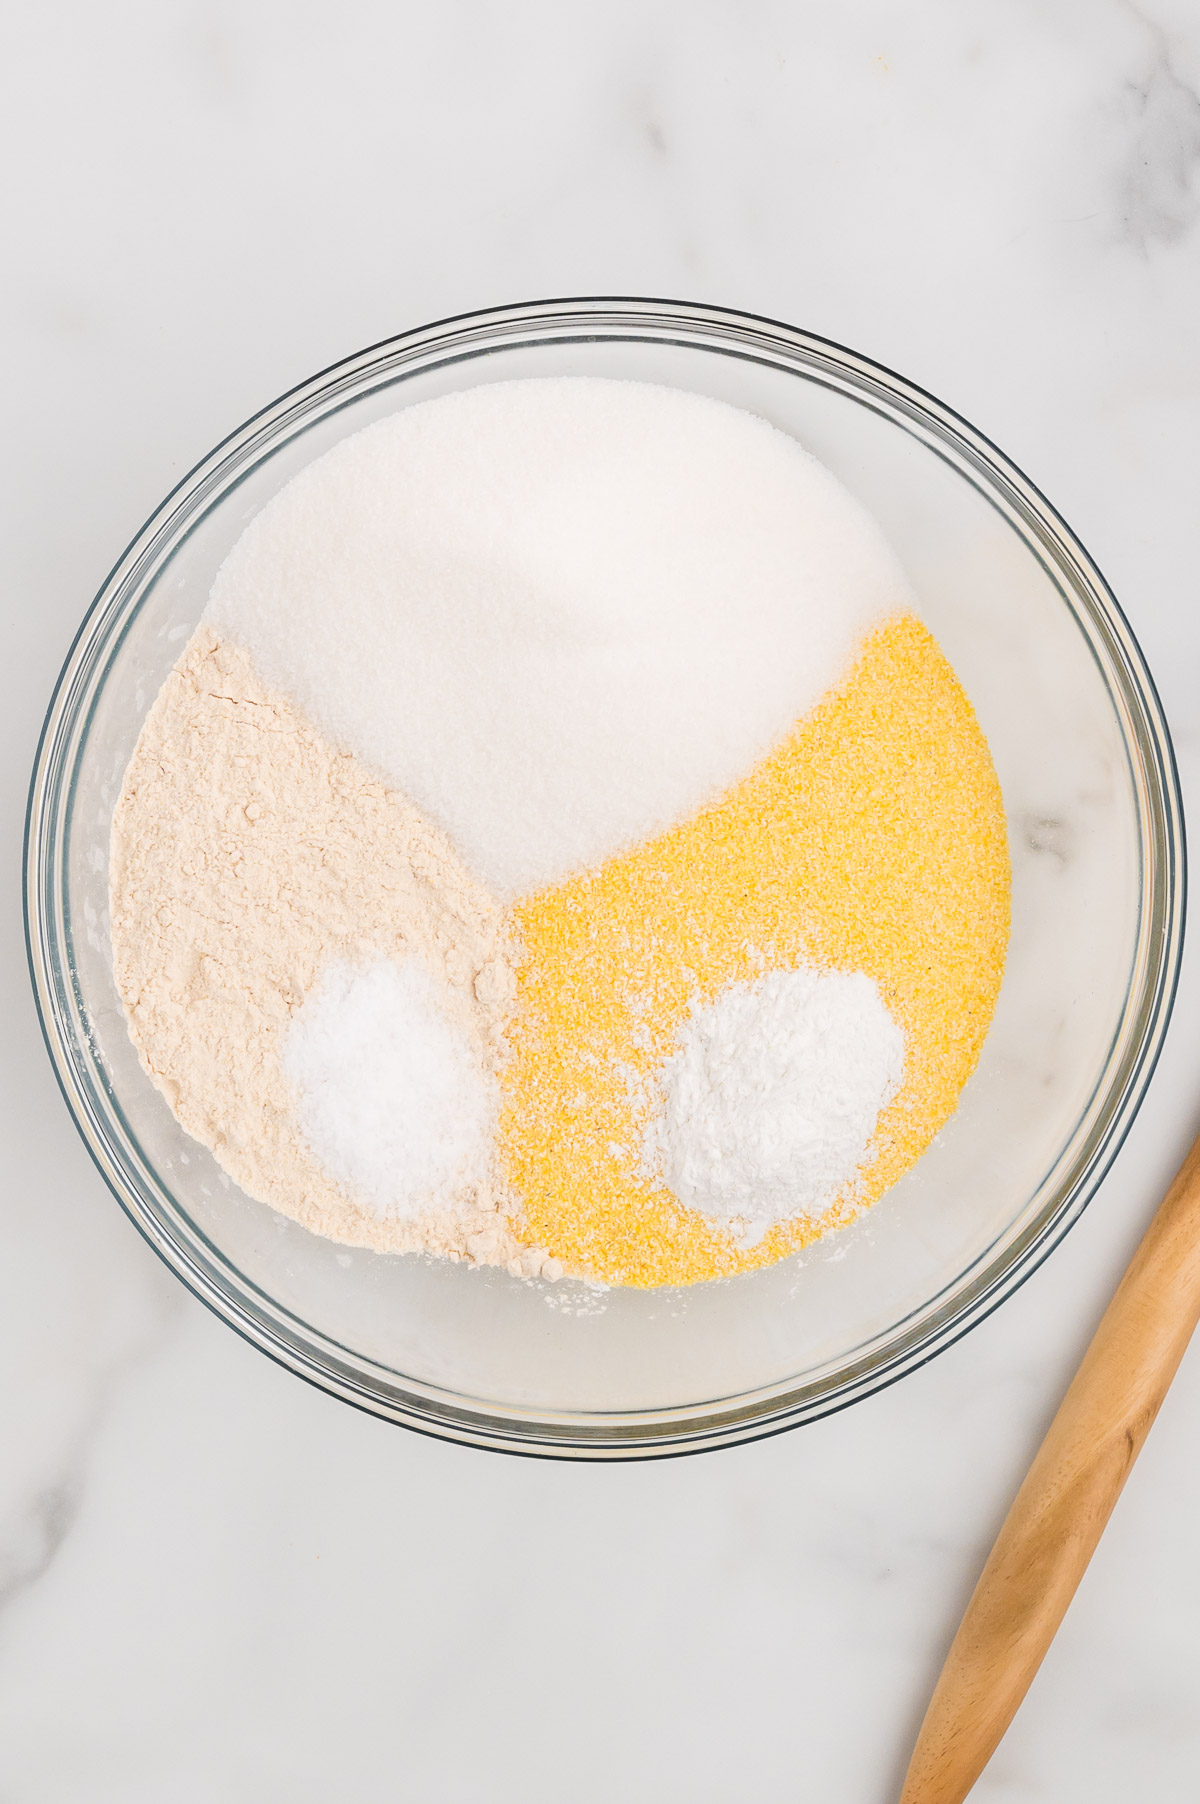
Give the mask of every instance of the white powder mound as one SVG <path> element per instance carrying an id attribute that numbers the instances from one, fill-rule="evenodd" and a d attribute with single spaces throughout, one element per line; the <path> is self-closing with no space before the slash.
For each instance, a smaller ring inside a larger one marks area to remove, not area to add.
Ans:
<path id="1" fill-rule="evenodd" d="M 864 974 L 806 969 L 772 972 L 754 981 L 729 985 L 712 1004 L 696 1009 L 681 1028 L 677 1048 L 660 1073 L 660 1110 L 647 1128 L 643 1153 L 645 1170 L 661 1178 L 684 1205 L 735 1226 L 750 1240 L 775 1222 L 824 1211 L 853 1179 L 865 1156 L 881 1110 L 897 1091 L 904 1075 L 905 1037 L 887 1010 L 875 982 Z"/>
<path id="2" fill-rule="evenodd" d="M 383 958 L 363 968 L 335 961 L 293 1019 L 283 1053 L 283 1070 L 297 1090 L 296 1119 L 307 1142 L 330 1174 L 380 1217 L 414 1218 L 488 1173 L 498 1101 L 495 1082 L 484 1071 L 468 1038 L 451 1020 L 431 975 L 411 957 L 402 964 Z"/>
<path id="3" fill-rule="evenodd" d="M 352 436 L 302 471 L 253 520 L 218 574 L 206 617 L 213 629 L 244 644 L 264 679 L 284 691 L 321 730 L 364 760 L 442 827 L 477 877 L 508 898 L 585 868 L 689 815 L 751 768 L 842 676 L 867 630 L 913 603 L 902 572 L 874 522 L 829 473 L 784 433 L 740 410 L 691 393 L 635 382 L 563 378 L 496 383 L 410 407 Z"/>

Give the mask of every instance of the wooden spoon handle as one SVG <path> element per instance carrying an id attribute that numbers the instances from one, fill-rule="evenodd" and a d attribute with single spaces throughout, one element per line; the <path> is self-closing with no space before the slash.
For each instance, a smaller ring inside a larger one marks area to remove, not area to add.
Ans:
<path id="1" fill-rule="evenodd" d="M 1200 1318 L 1200 1138 L 1188 1155 L 1142 1241 L 1106 1313 L 1001 1529 L 954 1639 L 917 1739 L 899 1804 L 961 1804 L 1009 1725 L 1064 1615 Z"/>

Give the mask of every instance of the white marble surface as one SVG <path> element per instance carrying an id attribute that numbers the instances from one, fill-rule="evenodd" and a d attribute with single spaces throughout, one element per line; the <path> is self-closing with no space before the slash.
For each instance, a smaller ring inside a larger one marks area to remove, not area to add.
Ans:
<path id="1" fill-rule="evenodd" d="M 977 1565 L 1087 1337 L 1200 1114 L 1200 971 L 1191 957 L 1159 1076 L 1102 1195 L 1065 1245 L 1002 1311 L 933 1365 L 845 1415 L 757 1447 L 648 1468 L 573 1468 L 488 1457 L 407 1436 L 313 1393 L 247 1348 L 184 1294 L 112 1205 L 71 1130 L 42 1053 L 24 971 L 15 878 L 26 777 L 43 708 L 66 645 L 98 580 L 159 496 L 223 433 L 284 387 L 360 345 L 442 314 L 546 293 L 659 293 L 713 300 L 790 319 L 876 355 L 959 407 L 1021 463 L 1074 523 L 1115 585 L 1158 675 L 1190 792 L 1200 777 L 1196 523 L 1200 468 L 1200 16 L 1194 0 L 946 0 L 839 7 L 807 0 L 605 0 L 419 5 L 412 0 L 119 0 L 8 7 L 0 114 L 6 182 L 6 348 L 2 834 L 0 1313 L 0 1794 L 5 1804 L 544 1803 L 729 1804 L 738 1799 L 885 1804 Z M 1180 1803 L 1200 1795 L 1200 1348 L 1184 1368 L 1044 1671 L 976 1795 L 986 1804 Z"/>

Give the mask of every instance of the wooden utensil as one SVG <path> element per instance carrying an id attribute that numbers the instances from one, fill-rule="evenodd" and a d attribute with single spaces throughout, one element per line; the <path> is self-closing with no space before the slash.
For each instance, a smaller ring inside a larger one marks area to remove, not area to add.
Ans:
<path id="1" fill-rule="evenodd" d="M 1008 1514 L 963 1617 L 926 1713 L 905 1780 L 900 1804 L 961 1804 L 1001 1739 L 1054 1637 L 1200 1318 L 1200 1137 L 1185 1160 L 1130 1264 Z"/>

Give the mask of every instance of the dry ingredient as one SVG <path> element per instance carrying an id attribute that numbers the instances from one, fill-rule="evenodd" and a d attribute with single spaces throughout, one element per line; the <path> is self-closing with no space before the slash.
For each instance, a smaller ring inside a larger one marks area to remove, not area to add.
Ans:
<path id="1" fill-rule="evenodd" d="M 521 951 L 499 1130 L 504 1171 L 521 1198 L 525 1226 L 566 1266 L 611 1283 L 654 1286 L 735 1274 L 782 1258 L 876 1201 L 915 1162 L 953 1110 L 979 1055 L 1000 987 L 1008 929 L 1008 858 L 1002 800 L 984 737 L 955 675 L 922 623 L 907 615 L 871 636 L 849 678 L 747 777 L 691 821 L 590 873 L 521 901 L 512 912 Z M 801 1213 L 749 1244 L 643 1173 L 644 1101 L 696 1002 L 711 1003 L 727 986 L 807 965 L 869 977 L 905 1038 L 905 1080 L 879 1117 L 866 1160 L 853 1184 L 820 1214 Z"/>
<path id="2" fill-rule="evenodd" d="M 712 401 L 640 384 L 566 381 L 499 384 L 415 407 L 354 437 L 304 471 L 255 519 L 219 575 L 207 616 L 147 717 L 114 818 L 111 890 L 115 976 L 143 1064 L 184 1126 L 248 1192 L 328 1237 L 381 1250 L 423 1250 L 532 1276 L 651 1286 L 726 1276 L 779 1258 L 870 1204 L 912 1164 L 953 1109 L 978 1056 L 1002 977 L 1009 911 L 1002 801 L 982 732 L 876 528 L 827 472 L 775 429 Z"/>
<path id="3" fill-rule="evenodd" d="M 295 1088 L 295 1118 L 302 1135 L 330 1175 L 381 1216 L 413 1217 L 438 1206 L 453 1208 L 457 1197 L 488 1182 L 499 1090 L 471 1039 L 447 1008 L 439 984 L 416 956 L 399 963 L 384 958 L 362 966 L 332 962 L 293 1020 L 283 1050 L 283 1071 Z"/>
<path id="4" fill-rule="evenodd" d="M 244 652 L 201 627 L 155 700 L 141 733 L 114 817 L 110 879 L 114 972 L 142 1063 L 183 1125 L 245 1190 L 328 1238 L 381 1250 L 421 1249 L 508 1264 L 520 1262 L 523 1246 L 509 1222 L 514 1200 L 491 1170 L 482 1181 L 466 1178 L 420 1212 L 396 1215 L 337 1178 L 298 1130 L 295 1094 L 284 1067 L 292 1021 L 303 1019 L 329 970 L 416 958 L 435 979 L 446 1018 L 493 1082 L 504 1055 L 504 1027 L 513 992 L 512 947 L 503 914 L 437 829 L 309 726 L 287 700 L 261 683 Z"/>
<path id="5" fill-rule="evenodd" d="M 288 695 L 320 730 L 365 761 L 445 832 L 475 876 L 506 900 L 594 865 L 693 813 L 748 771 L 845 673 L 864 634 L 913 602 L 898 563 L 869 515 L 795 440 L 753 416 L 701 396 L 643 383 L 567 378 L 491 384 L 405 409 L 349 438 L 300 473 L 251 523 L 219 574 L 205 619 L 215 632 L 244 646 L 264 680 Z"/>
<path id="6" fill-rule="evenodd" d="M 802 966 L 727 985 L 709 1004 L 694 1005 L 678 1031 L 676 1045 L 658 1074 L 642 1145 L 642 1174 L 662 1182 L 682 1204 L 721 1221 L 743 1242 L 757 1240 L 771 1223 L 822 1213 L 853 1180 L 868 1150 L 880 1112 L 899 1087 L 904 1071 L 904 1035 L 884 1006 L 877 985 L 865 975 Z"/>

